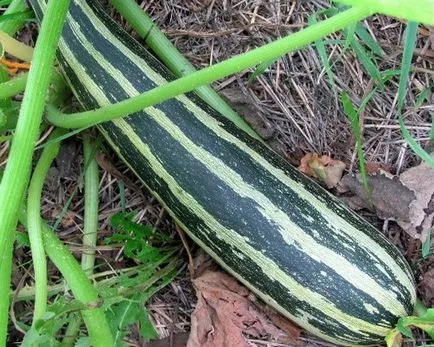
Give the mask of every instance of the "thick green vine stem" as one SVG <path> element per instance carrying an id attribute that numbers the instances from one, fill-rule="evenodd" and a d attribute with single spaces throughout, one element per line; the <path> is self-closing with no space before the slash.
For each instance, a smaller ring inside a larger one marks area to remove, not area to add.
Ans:
<path id="1" fill-rule="evenodd" d="M 301 48 L 323 37 L 364 19 L 371 14 L 370 9 L 362 6 L 351 8 L 323 21 L 283 38 L 235 57 L 188 75 L 144 93 L 115 104 L 100 108 L 96 110 L 72 114 L 64 114 L 52 107 L 48 108 L 47 120 L 59 127 L 68 128 L 78 128 L 85 127 L 131 114 L 147 107 L 157 104 L 181 94 L 194 90 L 200 86 L 209 84 L 217 80 L 267 61 L 275 59 L 287 53 Z"/>
<path id="2" fill-rule="evenodd" d="M 0 100 L 9 98 L 14 96 L 19 93 L 23 92 L 27 83 L 28 73 L 23 73 L 18 76 L 6 82 L 0 84 Z"/>
<path id="3" fill-rule="evenodd" d="M 29 185 L 27 205 L 27 217 L 28 233 L 30 242 L 35 278 L 35 303 L 33 319 L 33 324 L 42 317 L 46 311 L 47 303 L 47 262 L 43 244 L 41 223 L 40 216 L 42 191 L 45 179 L 52 162 L 57 155 L 60 147 L 60 141 L 51 141 L 45 146 L 40 158 L 35 168 Z M 56 138 L 64 132 L 57 130 L 51 134 L 50 139 Z"/>
<path id="4" fill-rule="evenodd" d="M 84 165 L 84 187 L 85 191 L 84 206 L 83 250 L 81 258 L 81 266 L 87 275 L 90 276 L 94 273 L 95 257 L 95 250 L 97 239 L 99 208 L 99 172 L 97 163 L 95 157 L 96 144 L 89 138 L 87 134 L 83 134 Z M 72 313 L 69 323 L 65 332 L 65 336 L 61 344 L 66 347 L 74 345 L 77 336 L 82 322 L 81 317 Z"/>
<path id="5" fill-rule="evenodd" d="M 165 64 L 177 77 L 186 76 L 197 71 L 192 64 L 184 57 L 153 22 L 151 18 L 143 11 L 136 1 L 132 0 L 110 0 L 110 2 L 127 21 L 140 36 L 145 39 L 146 43 Z M 195 92 L 207 103 L 242 129 L 254 137 L 260 140 L 259 136 L 223 99 L 216 91 L 209 86 L 205 85 L 196 89 Z"/>
<path id="6" fill-rule="evenodd" d="M 76 299 L 87 305 L 89 309 L 81 312 L 91 340 L 91 345 L 97 347 L 109 347 L 113 346 L 113 338 L 106 318 L 103 309 L 99 307 L 100 303 L 97 291 L 77 261 L 66 246 L 60 241 L 56 235 L 46 223 L 41 220 L 42 232 L 45 250 L 48 256 L 61 273 Z M 25 210 L 19 209 L 19 221 L 27 228 L 27 216 Z"/>
<path id="7" fill-rule="evenodd" d="M 25 19 L 19 19 L 15 20 L 12 20 L 4 21 L 0 23 L 0 31 L 2 31 L 8 34 L 9 35 L 14 35 L 19 28 L 25 23 Z M 4 15 L 24 11 L 27 7 L 25 0 L 12 0 L 5 12 L 3 13 Z"/>
<path id="8" fill-rule="evenodd" d="M 0 247 L 1 251 L 0 260 L 0 268 L 5 272 L 0 275 L 3 279 L 10 278 L 11 269 L 3 265 L 3 263 L 9 264 L 12 251 L 15 227 L 17 223 L 18 213 L 29 179 L 33 152 L 36 141 L 44 107 L 46 95 L 49 83 L 57 45 L 69 5 L 69 0 L 49 0 L 47 7 L 46 15 L 42 23 L 38 40 L 36 44 L 32 66 L 29 73 L 26 91 L 23 100 L 21 110 L 4 175 L 0 185 Z M 2 311 L 0 311 L 0 346 L 5 346 L 8 323 L 8 306 L 9 300 L 7 296 L 0 297 Z M 10 280 L 2 280 L 0 284 L 0 293 L 8 291 Z"/>

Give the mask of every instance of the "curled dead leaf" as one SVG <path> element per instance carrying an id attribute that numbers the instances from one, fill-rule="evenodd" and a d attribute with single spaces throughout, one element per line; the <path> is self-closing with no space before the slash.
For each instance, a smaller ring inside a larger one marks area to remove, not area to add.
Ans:
<path id="1" fill-rule="evenodd" d="M 187 347 L 223 347 L 230 346 L 245 347 L 249 346 L 243 335 L 245 333 L 257 338 L 262 337 L 267 337 L 273 340 L 278 341 L 288 337 L 285 333 L 274 325 L 268 322 L 266 318 L 258 311 L 249 299 L 251 293 L 246 288 L 239 285 L 235 279 L 221 272 L 213 271 L 207 271 L 192 281 L 195 288 L 198 299 L 197 306 L 191 317 L 191 331 Z M 297 333 L 301 334 L 298 328 L 293 331 L 297 336 L 294 336 L 294 340 L 298 337 Z"/>
<path id="2" fill-rule="evenodd" d="M 372 199 L 372 203 L 379 218 L 395 220 L 400 227 L 411 236 L 424 242 L 427 236 L 428 232 L 434 225 L 434 183 L 434 168 L 424 163 L 404 171 L 398 178 L 387 172 L 381 170 L 375 175 L 368 175 L 368 183 L 371 188 Z M 340 193 L 349 191 L 355 195 L 343 198 L 355 209 L 367 208 L 368 204 L 365 192 L 359 175 L 345 175 L 339 184 Z"/>
<path id="3" fill-rule="evenodd" d="M 339 160 L 335 160 L 328 156 L 324 155 L 320 156 L 316 153 L 307 153 L 301 160 L 298 169 L 302 172 L 309 176 L 315 178 L 319 178 L 323 182 L 324 182 L 329 189 L 336 187 L 340 180 L 342 176 L 345 169 L 345 164 Z"/>

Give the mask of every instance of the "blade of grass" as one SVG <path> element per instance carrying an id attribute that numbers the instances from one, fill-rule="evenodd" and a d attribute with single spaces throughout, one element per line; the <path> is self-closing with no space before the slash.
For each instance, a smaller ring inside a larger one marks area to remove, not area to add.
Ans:
<path id="1" fill-rule="evenodd" d="M 345 114 L 350 121 L 354 136 L 356 140 L 356 149 L 358 157 L 360 174 L 362 181 L 363 186 L 370 209 L 372 209 L 372 194 L 371 189 L 368 182 L 366 164 L 364 158 L 363 145 L 363 141 L 360 127 L 358 114 L 355 109 L 347 93 L 343 93 L 341 96 L 341 101 L 343 105 L 344 111 Z"/>
<path id="2" fill-rule="evenodd" d="M 416 141 L 405 126 L 404 120 L 401 113 L 405 100 L 407 89 L 408 80 L 413 54 L 415 48 L 418 29 L 418 23 L 414 22 L 409 22 L 404 34 L 404 50 L 402 59 L 400 79 L 399 80 L 398 95 L 397 112 L 401 133 L 404 138 L 414 152 L 424 161 L 431 166 L 434 167 L 434 160 Z"/>
<path id="3" fill-rule="evenodd" d="M 274 59 L 271 60 L 265 61 L 257 66 L 255 70 L 248 78 L 247 82 L 250 83 L 256 79 L 256 78 L 265 73 L 265 71 L 275 63 L 278 61 Z"/>
<path id="4" fill-rule="evenodd" d="M 384 57 L 384 52 L 381 47 L 368 31 L 363 25 L 362 23 L 357 23 L 356 25 L 355 32 L 357 35 L 366 45 L 372 52 L 380 57 Z"/>
<path id="5" fill-rule="evenodd" d="M 337 91 L 336 87 L 334 74 L 330 65 L 325 47 L 323 39 L 319 39 L 315 41 L 315 46 L 320 57 L 322 63 L 327 75 L 330 84 L 332 88 L 335 95 L 337 95 Z M 310 26 L 315 24 L 317 23 L 317 19 L 315 13 L 314 15 L 308 17 L 308 23 Z"/>
<path id="6" fill-rule="evenodd" d="M 364 67 L 366 71 L 380 86 L 380 87 L 383 86 L 383 83 L 381 74 L 376 64 L 363 47 L 356 39 L 351 42 L 351 46 L 355 52 L 358 58 Z"/>

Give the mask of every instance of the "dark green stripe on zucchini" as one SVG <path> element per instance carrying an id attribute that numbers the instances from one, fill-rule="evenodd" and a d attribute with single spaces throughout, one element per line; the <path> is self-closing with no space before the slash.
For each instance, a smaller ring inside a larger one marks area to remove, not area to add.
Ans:
<path id="1" fill-rule="evenodd" d="M 190 236 L 225 268 L 272 306 L 311 332 L 337 344 L 370 344 L 380 342 L 400 316 L 411 314 L 415 301 L 415 289 L 410 269 L 396 248 L 368 223 L 349 210 L 323 188 L 304 176 L 260 142 L 252 138 L 209 107 L 193 94 L 171 100 L 128 117 L 102 124 L 100 130 L 119 155 L 163 204 Z M 117 26 L 93 1 L 75 0 L 72 4 L 60 44 L 58 56 L 66 77 L 84 108 L 91 109 L 133 96 L 173 79 L 172 74 L 148 52 Z M 31 0 L 39 16 L 43 0 Z"/>

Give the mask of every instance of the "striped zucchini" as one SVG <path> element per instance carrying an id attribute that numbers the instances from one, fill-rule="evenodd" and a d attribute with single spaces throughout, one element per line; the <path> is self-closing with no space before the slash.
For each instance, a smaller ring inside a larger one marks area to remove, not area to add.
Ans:
<path id="1" fill-rule="evenodd" d="M 184 95 L 124 118 L 102 124 L 99 128 L 117 153 L 167 209 L 171 215 L 197 243 L 228 271 L 269 304 L 307 330 L 331 342 L 344 345 L 380 343 L 399 317 L 412 313 L 415 301 L 415 288 L 410 269 L 398 250 L 373 227 L 348 209 L 321 187 L 301 174 L 274 152 L 239 129 L 204 103 L 194 94 Z M 59 47 L 58 58 L 70 86 L 85 109 L 92 109 L 137 95 L 174 78 L 166 68 L 111 20 L 93 1 L 73 0 Z M 37 14 L 41 17 L 46 0 L 31 0 Z"/>

